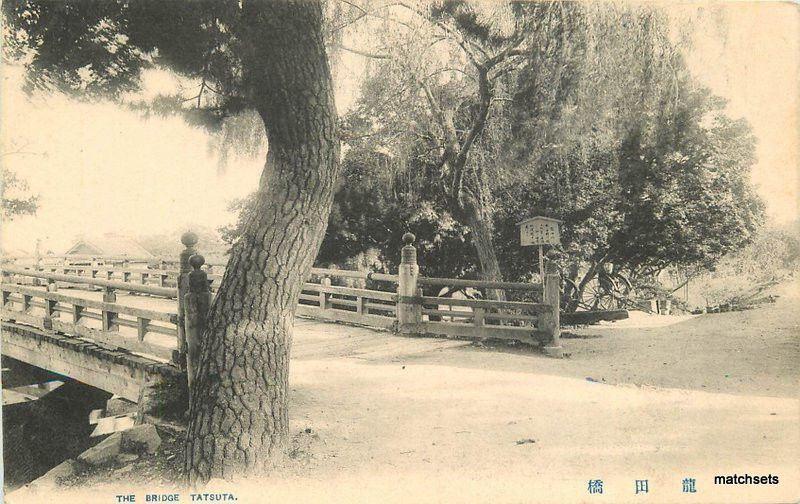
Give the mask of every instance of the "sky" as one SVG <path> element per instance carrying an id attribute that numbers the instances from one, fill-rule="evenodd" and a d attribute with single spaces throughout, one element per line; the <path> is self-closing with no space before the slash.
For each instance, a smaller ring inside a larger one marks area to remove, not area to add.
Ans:
<path id="1" fill-rule="evenodd" d="M 797 219 L 800 193 L 800 5 L 787 2 L 734 2 L 712 5 L 695 2 L 674 7 L 674 19 L 679 23 L 688 19 L 692 22 L 693 48 L 687 55 L 687 62 L 693 75 L 718 95 L 728 99 L 727 113 L 734 118 L 745 117 L 751 125 L 758 140 L 757 151 L 758 162 L 753 170 L 753 180 L 766 204 L 768 216 L 771 220 L 782 223 Z"/>
<path id="2" fill-rule="evenodd" d="M 0 244 L 6 250 L 32 251 L 38 237 L 46 248 L 61 254 L 79 237 L 113 233 L 135 236 L 166 233 L 198 224 L 215 229 L 235 218 L 226 209 L 229 201 L 254 191 L 263 165 L 263 156 L 233 159 L 222 173 L 218 168 L 218 154 L 209 148 L 210 135 L 175 118 L 147 118 L 109 103 L 76 103 L 60 95 L 29 101 L 20 91 L 21 69 L 7 66 L 2 73 L 0 112 L 2 147 L 0 162 L 28 182 L 31 190 L 40 196 L 38 214 L 3 223 Z M 769 219 L 780 224 L 797 218 L 800 157 L 799 98 L 800 70 L 800 11 L 790 3 L 739 3 L 718 4 L 684 3 L 668 7 L 675 28 L 689 30 L 695 43 L 686 56 L 691 70 L 700 81 L 729 101 L 728 112 L 732 117 L 745 117 L 751 124 L 758 139 L 758 162 L 753 171 L 753 180 L 766 203 Z M 353 103 L 362 61 L 346 56 L 337 70 L 336 97 L 340 113 Z M 154 72 L 145 79 L 145 96 L 172 89 L 176 82 L 164 72 Z"/>
<path id="3" fill-rule="evenodd" d="M 61 96 L 54 96 L 44 101 L 29 101 L 18 91 L 22 73 L 17 69 L 5 69 L 2 89 L 3 163 L 28 182 L 32 192 L 39 195 L 39 209 L 34 217 L 19 217 L 2 227 L 3 248 L 33 251 L 36 239 L 40 237 L 45 247 L 57 253 L 63 253 L 81 235 L 89 237 L 109 233 L 136 236 L 165 233 L 197 224 L 214 228 L 231 221 L 235 217 L 226 210 L 229 200 L 246 195 L 256 189 L 264 158 L 234 159 L 222 175 L 218 172 L 218 154 L 209 149 L 209 135 L 201 129 L 189 126 L 179 117 L 153 117 L 146 119 L 139 113 L 123 109 L 111 103 L 78 103 Z M 148 93 L 155 93 L 163 83 L 163 73 L 150 77 Z"/>

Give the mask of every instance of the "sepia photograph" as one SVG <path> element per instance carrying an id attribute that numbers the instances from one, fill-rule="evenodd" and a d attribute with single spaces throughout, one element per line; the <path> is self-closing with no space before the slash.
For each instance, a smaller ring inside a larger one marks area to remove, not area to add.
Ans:
<path id="1" fill-rule="evenodd" d="M 2 0 L 0 75 L 0 343 L 2 398 L 2 503 L 70 503 L 791 503 L 800 501 L 800 6 L 789 1 L 478 0 Z"/>

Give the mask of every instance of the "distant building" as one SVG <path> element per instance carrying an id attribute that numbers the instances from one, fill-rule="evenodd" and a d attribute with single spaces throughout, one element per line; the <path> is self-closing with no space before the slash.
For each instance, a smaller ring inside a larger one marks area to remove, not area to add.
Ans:
<path id="1" fill-rule="evenodd" d="M 0 247 L 0 257 L 7 259 L 11 259 L 28 258 L 33 257 L 33 254 L 23 249 L 17 248 L 4 248 Z"/>
<path id="2" fill-rule="evenodd" d="M 151 253 L 135 240 L 131 238 L 111 233 L 98 237 L 94 237 L 90 239 L 84 238 L 78 239 L 76 243 L 65 252 L 65 255 L 88 256 L 123 257 L 140 258 L 150 258 L 155 256 Z"/>

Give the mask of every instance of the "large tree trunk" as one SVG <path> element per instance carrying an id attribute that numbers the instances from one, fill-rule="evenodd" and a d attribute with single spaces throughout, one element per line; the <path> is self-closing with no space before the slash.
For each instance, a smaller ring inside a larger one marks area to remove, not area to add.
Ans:
<path id="1" fill-rule="evenodd" d="M 489 281 L 502 281 L 503 278 L 493 241 L 493 222 L 491 217 L 486 210 L 482 211 L 473 206 L 469 206 L 466 212 L 466 222 L 472 231 L 472 240 L 477 252 L 483 279 Z M 489 299 L 498 300 L 506 300 L 505 293 L 502 289 L 487 289 L 487 294 Z"/>
<path id="2" fill-rule="evenodd" d="M 322 37 L 322 10 L 316 1 L 246 1 L 243 5 L 244 43 L 248 45 L 243 62 L 246 87 L 252 92 L 249 98 L 264 120 L 270 147 L 258 192 L 258 200 L 232 253 L 209 317 L 208 328 L 203 338 L 197 376 L 194 380 L 186 445 L 186 471 L 191 485 L 216 477 L 226 478 L 266 473 L 275 458 L 281 456 L 288 439 L 287 384 L 294 315 L 301 287 L 309 272 L 323 238 L 332 201 L 333 186 L 338 174 L 339 154 L 331 78 Z"/>

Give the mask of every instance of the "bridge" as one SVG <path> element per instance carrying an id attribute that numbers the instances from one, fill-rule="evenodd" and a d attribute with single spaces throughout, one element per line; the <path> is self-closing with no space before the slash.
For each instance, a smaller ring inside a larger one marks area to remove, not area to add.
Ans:
<path id="1" fill-rule="evenodd" d="M 189 232 L 182 237 L 184 248 L 178 259 L 84 256 L 48 256 L 6 261 L 2 266 L 2 355 L 78 381 L 142 404 L 150 390 L 162 382 L 185 375 L 196 359 L 192 349 L 198 348 L 208 307 L 224 275 L 224 264 L 207 264 L 196 248 L 198 238 Z M 544 348 L 546 353 L 560 357 L 559 330 L 559 275 L 550 272 L 541 283 L 493 282 L 420 276 L 413 235 L 406 235 L 398 274 L 314 268 L 302 291 L 296 313 L 298 317 L 332 323 L 364 326 L 405 335 L 463 339 L 506 339 Z M 462 299 L 441 294 L 445 291 L 468 289 L 500 289 L 512 300 Z"/>

